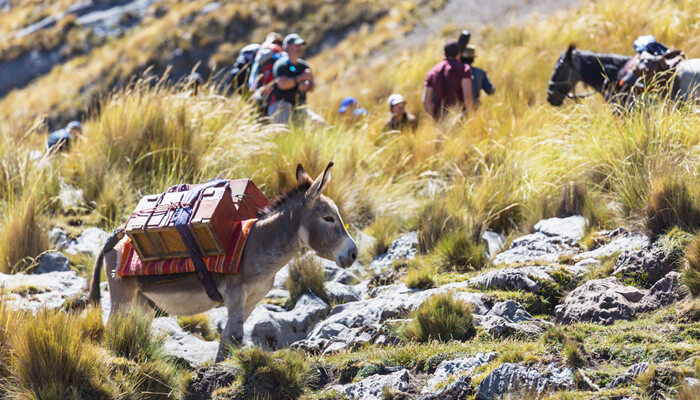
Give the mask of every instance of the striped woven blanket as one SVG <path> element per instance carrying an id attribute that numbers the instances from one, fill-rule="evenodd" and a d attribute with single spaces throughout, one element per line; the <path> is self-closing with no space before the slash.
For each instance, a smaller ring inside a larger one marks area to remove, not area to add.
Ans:
<path id="1" fill-rule="evenodd" d="M 131 243 L 131 240 L 127 238 L 122 259 L 117 270 L 117 276 L 143 276 L 187 273 L 196 271 L 190 257 L 182 258 L 142 262 L 139 258 Z M 248 236 L 252 227 L 258 219 L 250 219 L 236 222 L 233 239 L 226 254 L 202 258 L 208 271 L 219 273 L 238 273 L 240 266 L 243 250 Z"/>

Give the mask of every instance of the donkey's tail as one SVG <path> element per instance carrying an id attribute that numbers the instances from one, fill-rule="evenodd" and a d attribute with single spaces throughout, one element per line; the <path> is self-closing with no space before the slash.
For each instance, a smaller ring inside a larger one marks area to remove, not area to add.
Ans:
<path id="1" fill-rule="evenodd" d="M 122 226 L 114 230 L 107 239 L 100 253 L 98 254 L 94 264 L 88 300 L 92 305 L 99 305 L 101 297 L 100 288 L 100 284 L 101 274 L 104 262 L 104 258 L 106 253 L 114 249 L 116 245 L 124 236 L 124 227 Z"/>

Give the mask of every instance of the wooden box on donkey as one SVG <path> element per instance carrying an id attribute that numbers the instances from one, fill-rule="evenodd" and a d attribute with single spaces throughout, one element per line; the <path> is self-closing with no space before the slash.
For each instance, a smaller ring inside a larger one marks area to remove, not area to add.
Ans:
<path id="1" fill-rule="evenodd" d="M 239 221 L 257 217 L 257 212 L 268 205 L 269 201 L 250 179 L 229 180 L 216 186 L 203 188 L 191 205 L 192 212 L 187 225 L 203 257 L 225 254 L 233 238 L 235 224 Z M 200 190 L 205 185 L 193 185 L 186 191 L 171 191 L 161 194 L 146 196 L 142 198 L 126 224 L 125 231 L 130 238 L 139 258 L 143 261 L 189 257 L 188 249 L 176 227 L 174 219 L 176 212 L 191 194 Z"/>

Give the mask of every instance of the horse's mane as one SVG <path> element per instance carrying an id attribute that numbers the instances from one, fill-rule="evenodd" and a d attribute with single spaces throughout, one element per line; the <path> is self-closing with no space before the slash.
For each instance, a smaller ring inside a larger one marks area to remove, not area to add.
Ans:
<path id="1" fill-rule="evenodd" d="M 576 50 L 576 54 L 581 64 L 580 69 L 581 79 L 589 85 L 597 89 L 601 89 L 606 82 L 606 78 L 615 80 L 619 71 L 632 57 L 623 55 L 604 53 L 597 53 L 588 51 Z"/>
<path id="2" fill-rule="evenodd" d="M 289 203 L 293 200 L 297 199 L 301 195 L 305 194 L 313 182 L 309 179 L 299 183 L 294 187 L 284 192 L 273 200 L 268 207 L 258 212 L 258 219 L 264 219 L 278 212 Z"/>

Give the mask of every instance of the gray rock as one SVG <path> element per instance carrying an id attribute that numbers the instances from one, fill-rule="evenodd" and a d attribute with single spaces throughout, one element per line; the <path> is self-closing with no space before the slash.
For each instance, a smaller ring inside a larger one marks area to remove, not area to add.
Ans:
<path id="1" fill-rule="evenodd" d="M 531 292 L 537 292 L 540 288 L 538 281 L 544 280 L 552 282 L 554 281 L 550 274 L 557 268 L 562 268 L 574 275 L 579 276 L 590 271 L 586 266 L 571 265 L 555 266 L 548 265 L 546 266 L 531 266 L 511 268 L 507 268 L 489 271 L 478 275 L 468 280 L 469 286 L 476 287 L 481 289 L 514 290 L 521 290 Z"/>
<path id="2" fill-rule="evenodd" d="M 683 379 L 683 383 L 685 387 L 689 389 L 700 390 L 700 379 L 698 379 L 690 377 L 687 377 Z"/>
<path id="3" fill-rule="evenodd" d="M 445 387 L 443 390 L 420 397 L 419 400 L 460 400 L 467 399 L 472 394 L 471 383 L 471 378 L 466 375 L 462 375 L 453 382 Z"/>
<path id="4" fill-rule="evenodd" d="M 475 315 L 475 325 L 479 326 L 486 330 L 490 335 L 498 337 L 506 337 L 516 335 L 534 337 L 541 335 L 545 331 L 539 325 L 530 322 L 514 323 L 505 318 L 494 315 L 483 315 L 485 316 Z"/>
<path id="5" fill-rule="evenodd" d="M 222 333 L 228 320 L 228 310 L 224 307 L 217 307 L 213 309 L 206 312 L 210 322 L 212 328 L 216 329 L 220 334 Z"/>
<path id="6" fill-rule="evenodd" d="M 666 254 L 660 245 L 657 244 L 652 246 L 636 250 L 628 250 L 621 253 L 615 265 L 613 275 L 620 277 L 630 277 L 635 276 L 640 277 L 646 277 L 645 282 L 653 283 L 664 277 L 668 273 L 674 269 L 674 264 L 672 258 Z"/>
<path id="7" fill-rule="evenodd" d="M 38 261 L 38 265 L 33 269 L 32 273 L 37 274 L 42 274 L 50 272 L 70 271 L 70 262 L 68 257 L 59 252 L 48 252 L 50 253 L 45 253 L 40 257 Z"/>
<path id="8" fill-rule="evenodd" d="M 325 289 L 331 301 L 338 303 L 346 303 L 360 300 L 361 295 L 358 291 L 351 286 L 340 283 L 335 281 L 331 281 L 324 284 Z"/>
<path id="9" fill-rule="evenodd" d="M 286 265 L 279 270 L 275 276 L 273 287 L 273 288 L 278 289 L 288 289 L 287 286 L 286 282 L 289 277 L 289 267 L 290 266 Z"/>
<path id="10" fill-rule="evenodd" d="M 65 249 L 70 243 L 70 239 L 68 234 L 62 228 L 55 227 L 50 230 L 48 237 L 49 237 L 49 242 L 58 249 L 61 250 Z"/>
<path id="11" fill-rule="evenodd" d="M 360 280 L 357 276 L 346 270 L 340 267 L 338 267 L 336 263 L 328 260 L 323 259 L 319 257 L 318 259 L 322 262 L 324 273 L 324 280 L 328 282 L 329 281 L 336 282 L 344 284 L 354 284 L 360 282 Z"/>
<path id="12" fill-rule="evenodd" d="M 535 319 L 521 305 L 514 301 L 510 300 L 496 303 L 486 315 L 493 315 L 504 318 L 512 322 L 517 323 L 525 321 L 531 321 Z"/>
<path id="13" fill-rule="evenodd" d="M 487 250 L 489 257 L 493 259 L 497 253 L 503 249 L 505 245 L 505 237 L 498 233 L 490 231 L 486 231 L 482 234 L 481 238 Z"/>
<path id="14" fill-rule="evenodd" d="M 163 334 L 165 337 L 164 350 L 170 355 L 184 360 L 193 365 L 198 366 L 215 359 L 219 345 L 219 341 L 205 341 L 183 330 L 179 325 L 176 317 L 160 317 L 153 320 L 152 327 L 154 334 Z"/>
<path id="15" fill-rule="evenodd" d="M 184 400 L 211 400 L 213 391 L 219 388 L 227 386 L 234 382 L 237 376 L 233 363 L 219 363 L 210 366 L 197 369 L 195 376 L 190 381 L 187 385 L 185 391 Z"/>
<path id="16" fill-rule="evenodd" d="M 66 253 L 74 255 L 80 253 L 84 253 L 91 254 L 96 257 L 101 250 L 109 234 L 102 229 L 93 227 L 94 228 L 89 228 L 83 231 L 79 237 L 75 240 L 71 241 L 65 249 Z"/>
<path id="17" fill-rule="evenodd" d="M 562 256 L 572 256 L 580 251 L 577 240 L 568 237 L 558 236 L 550 236 L 541 232 L 536 232 L 518 238 L 513 241 L 509 249 L 498 254 L 493 260 L 495 264 L 510 264 L 532 262 L 543 262 L 547 263 L 556 261 Z"/>
<path id="18" fill-rule="evenodd" d="M 329 307 L 326 303 L 313 294 L 305 293 L 300 297 L 292 310 L 287 311 L 280 307 L 267 304 L 258 305 L 253 311 L 244 324 L 244 344 L 249 345 L 255 344 L 267 349 L 273 350 L 288 346 L 295 342 L 306 338 L 309 331 L 328 314 Z"/>
<path id="19" fill-rule="evenodd" d="M 648 312 L 670 305 L 683 299 L 689 296 L 689 294 L 681 282 L 681 275 L 677 272 L 669 272 L 666 276 L 655 283 L 640 301 L 636 308 L 636 312 Z"/>
<path id="20" fill-rule="evenodd" d="M 276 289 L 272 288 L 266 295 L 265 298 L 268 299 L 284 299 L 289 297 L 290 293 L 288 290 L 280 289 Z"/>
<path id="21" fill-rule="evenodd" d="M 615 388 L 620 386 L 629 384 L 635 380 L 637 376 L 647 371 L 650 366 L 650 364 L 646 362 L 642 362 L 630 366 L 624 374 L 613 379 L 608 385 L 609 388 Z"/>
<path id="22" fill-rule="evenodd" d="M 477 368 L 487 364 L 497 358 L 497 353 L 492 352 L 490 353 L 479 353 L 470 357 L 462 357 L 451 360 L 445 360 L 440 363 L 434 373 L 431 375 L 422 391 L 424 393 L 430 392 L 435 390 L 438 388 L 439 384 L 453 376 L 470 374 Z"/>
<path id="23" fill-rule="evenodd" d="M 417 232 L 414 231 L 403 235 L 391 243 L 387 252 L 376 257 L 369 266 L 370 270 L 374 271 L 378 273 L 392 266 L 395 261 L 403 259 L 412 259 L 417 255 L 418 239 Z"/>
<path id="24" fill-rule="evenodd" d="M 624 286 L 614 277 L 588 281 L 571 292 L 562 303 L 555 308 L 555 315 L 557 323 L 592 322 L 609 325 L 620 319 L 629 320 L 635 315 L 635 303 L 639 302 L 644 296 L 644 292 L 631 286 Z"/>
<path id="25" fill-rule="evenodd" d="M 624 232 L 614 237 L 614 239 L 608 243 L 595 249 L 575 255 L 574 260 L 578 261 L 587 258 L 600 258 L 612 255 L 616 253 L 643 248 L 649 245 L 649 240 L 647 236 L 642 234 Z"/>
<path id="26" fill-rule="evenodd" d="M 379 400 L 383 399 L 382 392 L 385 387 L 401 391 L 405 391 L 409 389 L 411 384 L 412 379 L 407 369 L 403 369 L 387 375 L 373 375 L 358 382 L 342 385 L 334 385 L 330 388 L 341 394 L 356 400 Z"/>
<path id="27" fill-rule="evenodd" d="M 481 381 L 479 386 L 476 398 L 482 400 L 490 400 L 499 398 L 504 395 L 510 393 L 532 393 L 540 396 L 545 393 L 554 390 L 569 388 L 573 386 L 573 372 L 568 368 L 561 369 L 550 366 L 546 372 L 542 373 L 532 368 L 510 363 L 504 363 L 498 367 Z"/>
<path id="28" fill-rule="evenodd" d="M 221 8 L 221 6 L 222 6 L 220 2 L 216 1 L 217 2 L 213 2 L 206 5 L 200 10 L 200 14 L 202 15 L 206 15 L 217 10 Z"/>
<path id="29" fill-rule="evenodd" d="M 19 309 L 34 312 L 42 308 L 53 309 L 60 308 L 68 300 L 81 294 L 85 288 L 87 283 L 86 279 L 81 277 L 74 271 L 59 271 L 39 274 L 28 274 L 20 273 L 9 275 L 0 273 L 0 288 L 4 288 L 7 292 L 5 296 L 9 301 L 13 309 Z"/>
<path id="30" fill-rule="evenodd" d="M 572 239 L 577 241 L 584 237 L 587 223 L 586 219 L 581 216 L 572 216 L 564 218 L 551 218 L 539 221 L 534 227 L 535 231 L 542 233 L 548 236 L 558 236 Z"/>

